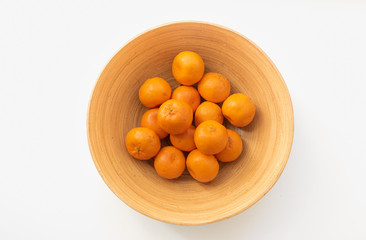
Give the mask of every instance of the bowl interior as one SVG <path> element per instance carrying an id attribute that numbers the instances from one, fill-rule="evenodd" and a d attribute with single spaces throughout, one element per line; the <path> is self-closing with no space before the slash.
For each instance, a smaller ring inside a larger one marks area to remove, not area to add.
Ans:
<path id="1" fill-rule="evenodd" d="M 96 167 L 106 183 L 117 196 L 132 208 L 155 219 L 176 224 L 202 224 L 216 221 L 230 217 L 248 208 L 262 197 L 275 183 L 285 167 L 290 152 L 293 135 L 293 115 L 291 101 L 287 88 L 277 69 L 264 53 L 246 38 L 228 29 L 205 23 L 185 22 L 162 26 L 142 34 L 123 47 L 109 62 L 102 73 L 95 87 L 89 106 L 88 127 L 89 144 Z M 171 66 L 174 56 L 182 50 L 191 50 L 201 55 L 205 63 L 205 72 L 219 72 L 228 78 L 232 87 L 232 92 L 241 92 L 249 96 L 257 107 L 257 111 L 254 121 L 247 127 L 234 129 L 241 135 L 244 145 L 243 152 L 239 159 L 231 163 L 221 164 L 217 178 L 209 184 L 202 184 L 193 179 L 186 173 L 177 180 L 165 180 L 157 175 L 151 161 L 139 161 L 130 156 L 125 147 L 124 138 L 129 130 L 140 125 L 141 116 L 147 109 L 138 101 L 138 89 L 146 79 L 156 76 L 162 77 L 170 83 L 173 89 L 178 86 L 171 73 Z"/>

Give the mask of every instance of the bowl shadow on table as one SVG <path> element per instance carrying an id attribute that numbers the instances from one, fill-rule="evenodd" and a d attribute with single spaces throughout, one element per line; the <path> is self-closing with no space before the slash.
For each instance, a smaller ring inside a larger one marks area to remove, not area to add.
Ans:
<path id="1" fill-rule="evenodd" d="M 202 239 L 210 237 L 210 239 L 230 239 L 231 237 L 238 236 L 238 232 L 243 237 L 242 233 L 249 231 L 255 225 L 260 223 L 259 219 L 266 216 L 259 206 L 257 208 L 253 208 L 246 212 L 225 220 L 205 225 L 191 226 L 169 225 L 168 227 L 178 234 L 185 238 L 190 239 Z M 253 221 L 254 218 L 258 219 Z"/>
<path id="2" fill-rule="evenodd" d="M 161 233 L 161 231 L 166 231 L 167 236 L 180 236 L 182 237 L 177 239 L 232 239 L 240 235 L 240 239 L 246 239 L 246 237 L 252 237 L 263 226 L 263 222 L 268 221 L 269 213 L 270 209 L 276 209 L 275 203 L 265 196 L 253 206 L 245 211 L 237 215 L 227 219 L 209 224 L 188 226 L 182 225 L 177 225 L 155 221 L 148 224 L 144 221 L 140 223 L 147 233 L 148 232 L 154 236 Z"/>

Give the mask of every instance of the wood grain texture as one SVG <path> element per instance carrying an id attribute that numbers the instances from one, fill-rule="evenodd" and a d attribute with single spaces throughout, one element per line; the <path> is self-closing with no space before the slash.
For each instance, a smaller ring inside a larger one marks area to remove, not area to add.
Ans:
<path id="1" fill-rule="evenodd" d="M 236 215 L 251 206 L 266 194 L 276 182 L 285 167 L 291 150 L 294 128 L 293 110 L 289 92 L 278 70 L 266 55 L 253 43 L 239 34 L 223 27 L 205 23 L 193 22 L 180 22 L 162 26 L 141 34 L 123 47 L 109 62 L 98 79 L 90 101 L 87 124 L 88 138 L 91 154 L 98 171 L 107 185 L 121 200 L 134 209 L 152 218 L 173 224 L 194 225 L 210 223 Z M 243 140 L 243 152 L 236 162 L 221 164 L 217 178 L 209 184 L 203 184 L 196 181 L 186 173 L 177 180 L 167 180 L 158 176 L 151 163 L 137 160 L 129 156 L 124 143 L 124 137 L 131 128 L 139 126 L 141 117 L 147 109 L 138 101 L 138 88 L 148 78 L 158 76 L 168 80 L 174 90 L 178 85 L 171 74 L 171 66 L 174 56 L 182 50 L 196 51 L 204 59 L 206 72 L 214 71 L 223 74 L 231 83 L 233 93 L 241 92 L 249 96 L 258 109 L 253 122 L 249 126 L 242 128 L 229 127 L 238 131 Z"/>

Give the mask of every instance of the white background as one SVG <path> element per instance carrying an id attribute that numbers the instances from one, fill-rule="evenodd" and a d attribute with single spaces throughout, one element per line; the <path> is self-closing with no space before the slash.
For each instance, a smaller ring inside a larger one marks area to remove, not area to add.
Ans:
<path id="1" fill-rule="evenodd" d="M 366 72 L 366 1 L 254 1 L 250 3 L 238 1 L 143 1 L 0 1 L 0 239 L 240 239 L 366 239 Z M 86 133 L 86 115 L 89 97 L 99 73 L 117 50 L 137 34 L 163 23 L 181 20 L 198 20 L 216 23 L 233 29 L 247 36 L 262 48 L 276 64 L 285 79 L 292 98 L 295 116 L 295 134 L 291 156 L 283 174 L 272 190 L 255 205 L 243 213 L 224 221 L 212 224 L 192 227 L 171 225 L 153 220 L 138 213 L 124 204 L 108 189 L 95 169 L 88 149 Z"/>

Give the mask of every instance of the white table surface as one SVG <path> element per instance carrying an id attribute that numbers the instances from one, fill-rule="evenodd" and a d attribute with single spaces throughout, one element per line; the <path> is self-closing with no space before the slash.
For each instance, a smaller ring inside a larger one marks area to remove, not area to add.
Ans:
<path id="1" fill-rule="evenodd" d="M 260 1 L 249 3 L 228 0 L 224 1 L 154 1 L 7 1 L 1 0 L 0 6 L 0 239 L 230 239 L 366 239 L 366 46 L 366 1 Z M 292 98 L 295 116 L 295 134 L 291 156 L 282 176 L 272 190 L 249 210 L 227 220 L 207 225 L 190 227 L 172 225 L 153 220 L 129 208 L 110 191 L 96 171 L 89 152 L 86 134 L 86 115 L 89 97 L 98 75 L 115 52 L 126 42 L 143 31 L 164 23 L 179 20 L 200 20 L 224 25 L 247 36 L 262 48 L 276 64 L 285 79 Z"/>

